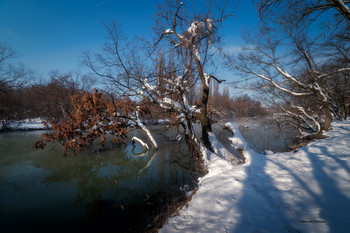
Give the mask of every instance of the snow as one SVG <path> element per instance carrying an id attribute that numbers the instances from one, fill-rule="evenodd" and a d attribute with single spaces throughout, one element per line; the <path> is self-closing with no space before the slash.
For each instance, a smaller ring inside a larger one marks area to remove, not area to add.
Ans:
<path id="1" fill-rule="evenodd" d="M 215 153 L 216 154 L 210 153 L 208 155 L 208 151 L 207 153 L 208 159 L 211 160 L 210 157 L 217 156 L 218 156 L 221 158 L 225 159 L 225 162 L 234 162 L 236 157 L 234 157 L 232 153 L 223 146 L 216 137 L 214 133 L 210 132 L 209 134 L 208 132 L 209 138 L 209 139 L 212 145 L 211 145 Z"/>
<path id="2" fill-rule="evenodd" d="M 231 145 L 236 149 L 247 149 L 248 147 L 248 145 L 241 133 L 240 134 L 239 128 L 236 124 L 232 122 L 229 122 L 225 124 L 225 128 L 226 127 L 231 131 L 234 133 L 234 137 L 230 137 L 229 140 L 231 141 Z"/>
<path id="3" fill-rule="evenodd" d="M 147 89 L 151 91 L 155 90 L 156 88 L 156 86 L 150 85 L 147 81 L 147 79 L 145 79 L 143 80 L 144 84 L 144 85 L 146 88 Z"/>
<path id="4" fill-rule="evenodd" d="M 305 109 L 303 107 L 299 106 L 292 105 L 291 107 L 298 110 L 299 112 L 303 114 L 303 115 L 298 115 L 300 114 L 295 114 L 289 111 L 285 111 L 291 115 L 293 115 L 300 118 L 312 129 L 316 132 L 320 132 L 321 128 L 321 125 L 317 122 L 315 118 L 310 115 L 306 113 Z M 313 123 L 316 127 L 316 129 L 315 130 L 312 125 Z M 313 122 L 311 123 L 310 124 L 308 120 L 307 120 L 308 119 Z M 304 115 L 307 118 L 306 120 L 303 116 Z"/>
<path id="5" fill-rule="evenodd" d="M 197 27 L 198 21 L 193 21 L 195 22 L 192 22 L 191 26 L 187 29 L 188 33 L 190 33 L 192 37 L 195 37 L 197 34 Z"/>
<path id="6" fill-rule="evenodd" d="M 210 76 L 211 75 L 209 75 L 205 73 L 204 72 L 205 83 L 208 87 L 209 86 Z"/>
<path id="7" fill-rule="evenodd" d="M 279 90 L 286 93 L 291 95 L 294 96 L 306 96 L 314 94 L 312 92 L 308 92 L 302 93 L 292 91 L 288 89 L 284 88 L 279 85 L 274 81 L 270 78 L 269 78 L 262 74 L 257 74 L 257 76 L 263 79 L 268 81 L 269 82 L 275 87 Z"/>
<path id="8" fill-rule="evenodd" d="M 274 152 L 270 150 L 266 150 L 265 153 L 267 155 L 273 155 L 274 153 Z"/>
<path id="9" fill-rule="evenodd" d="M 168 34 L 172 33 L 172 30 L 170 29 L 168 29 L 163 33 Z"/>
<path id="10" fill-rule="evenodd" d="M 149 140 L 153 146 L 153 147 L 157 148 L 158 147 L 157 143 L 153 137 L 151 133 L 147 128 L 141 121 L 139 115 L 139 105 L 137 108 L 137 111 L 135 112 L 136 116 L 136 122 L 137 124 L 142 130 L 146 135 Z"/>
<path id="11" fill-rule="evenodd" d="M 149 148 L 148 144 L 144 142 L 140 139 L 139 138 L 134 136 L 134 138 L 133 136 L 131 140 L 134 142 L 137 142 L 138 143 L 143 147 L 148 150 L 149 150 Z"/>
<path id="12" fill-rule="evenodd" d="M 13 130 L 37 130 L 46 129 L 45 125 L 42 122 L 44 121 L 40 118 L 35 118 L 31 119 L 27 119 L 20 121 L 11 121 L 11 122 L 8 127 L 8 129 Z M 2 128 L 2 122 L 0 122 L 0 128 Z"/>
<path id="13" fill-rule="evenodd" d="M 206 21 L 207 21 L 208 26 L 208 30 L 211 32 L 213 29 L 214 25 L 213 20 L 208 18 Z"/>
<path id="14" fill-rule="evenodd" d="M 196 60 L 200 61 L 201 60 L 198 48 L 194 45 L 193 46 L 193 54 L 196 59 Z"/>
<path id="15" fill-rule="evenodd" d="M 246 163 L 241 165 L 230 164 L 224 159 L 214 154 L 209 155 L 209 173 L 199 180 L 199 188 L 187 207 L 183 207 L 177 216 L 170 218 L 159 232 L 167 232 L 348 232 L 350 220 L 350 120 L 342 122 L 333 122 L 331 131 L 327 133 L 328 138 L 312 142 L 301 148 L 296 152 L 292 152 L 259 154 L 247 148 L 244 154 L 246 158 Z M 242 138 L 234 124 L 227 124 L 235 130 L 235 136 L 231 141 L 235 143 L 240 142 Z M 247 145 L 243 141 L 241 145 Z M 236 135 L 239 139 L 234 139 Z"/>
<path id="16" fill-rule="evenodd" d="M 182 111 L 182 107 L 181 104 L 167 97 L 165 97 L 162 99 L 162 103 L 165 104 L 172 106 L 173 108 L 180 112 Z"/>

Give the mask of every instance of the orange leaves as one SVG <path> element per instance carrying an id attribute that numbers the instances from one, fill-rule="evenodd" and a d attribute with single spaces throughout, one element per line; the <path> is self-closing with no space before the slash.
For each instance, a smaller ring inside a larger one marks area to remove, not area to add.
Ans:
<path id="1" fill-rule="evenodd" d="M 45 147 L 45 143 L 58 141 L 63 147 L 64 154 L 68 150 L 72 150 L 73 152 L 81 150 L 96 139 L 100 137 L 100 144 L 104 146 L 107 139 L 107 134 L 113 135 L 113 142 L 117 143 L 121 141 L 124 142 L 131 127 L 132 127 L 132 123 L 130 115 L 136 111 L 136 103 L 127 97 L 116 100 L 101 93 L 100 93 L 95 89 L 93 93 L 82 93 L 72 96 L 71 98 L 73 109 L 67 117 L 61 121 L 53 120 L 47 122 L 52 125 L 53 132 L 44 135 L 44 140 L 36 142 L 33 146 L 37 149 L 42 149 Z M 148 111 L 145 103 L 141 103 L 139 111 L 144 114 Z"/>
<path id="2" fill-rule="evenodd" d="M 46 144 L 41 140 L 37 141 L 36 141 L 33 146 L 34 149 L 44 149 L 46 146 Z"/>
<path id="3" fill-rule="evenodd" d="M 105 144 L 106 139 L 106 135 L 104 133 L 101 137 L 101 145 L 104 146 Z"/>

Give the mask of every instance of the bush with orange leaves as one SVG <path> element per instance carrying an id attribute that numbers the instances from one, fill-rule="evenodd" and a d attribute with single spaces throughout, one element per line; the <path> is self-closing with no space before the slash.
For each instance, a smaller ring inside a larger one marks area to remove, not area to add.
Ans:
<path id="1" fill-rule="evenodd" d="M 51 119 L 45 122 L 47 128 L 51 125 L 52 132 L 43 134 L 44 139 L 36 142 L 33 146 L 36 149 L 44 149 L 48 142 L 54 143 L 56 141 L 60 143 L 63 147 L 64 156 L 69 149 L 74 153 L 85 147 L 90 143 L 99 138 L 102 146 L 105 145 L 107 133 L 113 135 L 113 142 L 116 143 L 123 142 L 124 144 L 128 133 L 137 128 L 135 115 L 137 110 L 140 115 L 149 113 L 146 106 L 143 102 L 137 104 L 136 102 L 127 97 L 117 100 L 115 100 L 102 93 L 100 93 L 95 89 L 93 93 L 87 93 L 85 92 L 79 95 L 73 95 L 71 98 L 73 108 L 72 112 L 67 112 L 66 117 L 62 120 Z"/>

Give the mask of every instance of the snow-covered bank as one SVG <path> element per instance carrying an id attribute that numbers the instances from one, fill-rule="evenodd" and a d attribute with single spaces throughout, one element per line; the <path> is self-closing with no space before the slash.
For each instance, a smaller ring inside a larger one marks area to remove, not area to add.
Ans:
<path id="1" fill-rule="evenodd" d="M 9 125 L 6 125 L 6 129 L 9 130 L 41 130 L 46 129 L 45 125 L 41 122 L 44 121 L 40 118 L 36 118 L 32 119 L 27 119 L 20 121 L 11 121 Z M 0 130 L 3 126 L 3 124 L 1 121 L 0 124 Z"/>
<path id="2" fill-rule="evenodd" d="M 280 153 L 264 155 L 256 153 L 252 150 L 248 150 L 244 153 L 247 158 L 246 163 L 242 165 L 233 165 L 218 157 L 211 155 L 208 174 L 200 180 L 199 188 L 189 204 L 188 208 L 183 208 L 178 215 L 170 219 L 159 232 L 348 232 L 350 221 L 350 121 L 343 122 L 333 122 L 331 131 L 327 133 L 329 138 L 313 142 L 306 146 L 301 148 L 296 152 Z M 232 139 L 232 143 L 239 142 L 241 140 Z"/>

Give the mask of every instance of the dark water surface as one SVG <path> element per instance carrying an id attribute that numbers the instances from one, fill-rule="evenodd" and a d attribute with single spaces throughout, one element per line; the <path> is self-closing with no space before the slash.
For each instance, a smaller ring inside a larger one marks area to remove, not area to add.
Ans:
<path id="1" fill-rule="evenodd" d="M 159 150 L 144 151 L 141 146 L 132 144 L 115 146 L 96 151 L 97 145 L 89 147 L 86 151 L 73 156 L 63 157 L 61 149 L 57 146 L 55 150 L 50 150 L 51 144 L 44 150 L 33 151 L 32 146 L 35 141 L 41 138 L 42 131 L 35 131 L 21 132 L 14 132 L 0 133 L 0 232 L 138 232 L 143 232 L 143 228 L 152 218 L 152 206 L 163 205 L 164 194 L 170 194 L 184 185 L 193 185 L 194 178 L 184 169 L 171 161 L 178 156 L 180 149 L 174 144 L 158 138 L 160 146 Z M 284 151 L 296 134 L 296 130 L 290 129 L 279 130 L 276 125 L 263 121 L 249 120 L 237 122 L 242 134 L 254 150 L 261 152 L 268 150 L 277 151 Z M 216 125 L 213 130 L 222 131 L 222 126 Z"/>
<path id="2" fill-rule="evenodd" d="M 230 119 L 211 125 L 213 126 L 213 130 L 219 138 L 227 138 L 233 136 L 228 131 L 224 130 L 224 126 L 226 122 L 232 121 L 238 126 L 241 133 L 245 140 L 253 150 L 254 150 L 258 153 L 266 153 L 267 151 L 278 152 L 282 152 L 286 151 L 288 147 L 292 145 L 294 139 L 297 135 L 297 130 L 290 126 L 286 126 L 280 129 L 275 122 L 271 121 L 271 119 L 247 119 L 240 119 L 234 120 Z M 225 141 L 229 144 L 228 140 Z"/>
<path id="3" fill-rule="evenodd" d="M 134 147 L 130 143 L 126 146 L 117 146 L 97 152 L 91 148 L 74 156 L 63 157 L 61 149 L 57 147 L 53 151 L 48 148 L 36 151 L 32 149 L 32 144 L 41 137 L 42 131 L 31 131 L 27 132 L 9 132 L 0 134 L 0 232 L 120 232 L 140 230 L 137 225 L 147 220 L 149 210 L 148 206 L 156 201 L 158 193 L 168 193 L 179 187 L 192 182 L 190 175 L 183 169 L 170 161 L 178 154 L 179 149 L 171 143 L 163 141 L 158 151 L 153 150 L 143 153 L 143 148 L 138 145 Z"/>
<path id="4" fill-rule="evenodd" d="M 287 150 L 287 148 L 293 144 L 293 140 L 297 135 L 297 130 L 291 126 L 287 126 L 280 128 L 273 121 L 266 119 L 254 119 L 249 119 L 247 120 L 241 120 L 236 123 L 239 127 L 241 134 L 254 150 L 259 153 L 265 153 L 266 151 L 279 152 L 283 152 Z"/>

